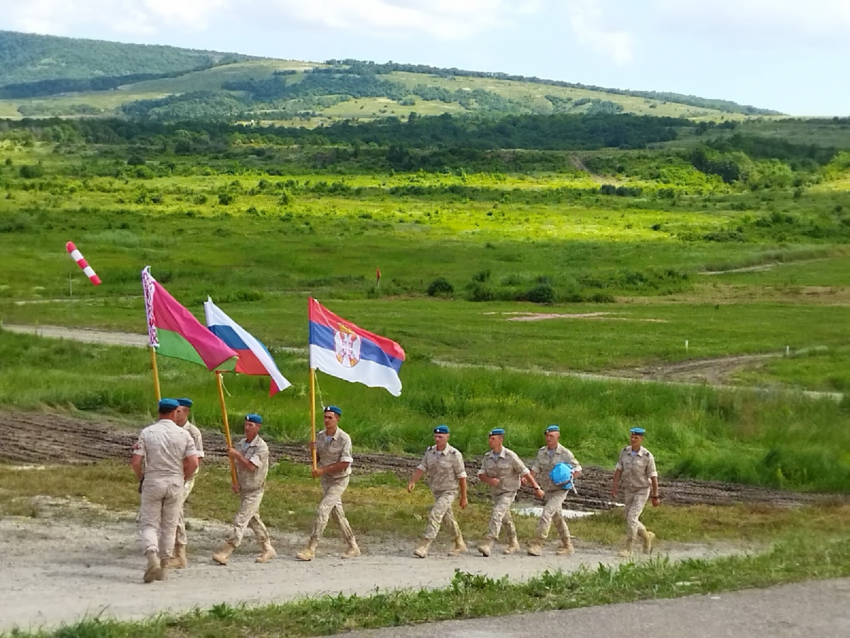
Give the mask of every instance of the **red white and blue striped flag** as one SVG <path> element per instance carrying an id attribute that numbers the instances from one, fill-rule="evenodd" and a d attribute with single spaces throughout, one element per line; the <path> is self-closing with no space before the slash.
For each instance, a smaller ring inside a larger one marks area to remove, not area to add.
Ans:
<path id="1" fill-rule="evenodd" d="M 270 376 L 271 380 L 269 397 L 292 385 L 281 373 L 265 345 L 250 334 L 234 321 L 208 298 L 204 305 L 207 328 L 240 356 L 235 368 L 235 372 L 250 375 L 261 375 Z"/>
<path id="2" fill-rule="evenodd" d="M 402 388 L 399 372 L 406 355 L 398 343 L 367 331 L 332 313 L 311 297 L 309 303 L 309 335 L 310 367 L 351 382 L 359 382 L 371 387 L 383 387 L 395 396 L 399 396 Z"/>

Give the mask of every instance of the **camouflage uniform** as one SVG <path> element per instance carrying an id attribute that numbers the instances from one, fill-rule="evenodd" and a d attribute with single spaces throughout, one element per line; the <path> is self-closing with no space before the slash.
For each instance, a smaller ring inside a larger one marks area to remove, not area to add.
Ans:
<path id="1" fill-rule="evenodd" d="M 176 533 L 183 496 L 184 477 L 183 460 L 198 454 L 191 436 L 170 419 L 162 419 L 143 429 L 133 449 L 133 454 L 143 457 L 145 462 L 144 481 L 142 485 L 139 522 L 141 540 L 145 553 L 156 552 L 162 560 L 172 556 L 174 548 Z"/>
<path id="2" fill-rule="evenodd" d="M 554 484 L 551 479 L 550 472 L 558 463 L 568 463 L 575 472 L 580 472 L 582 468 L 571 451 L 559 444 L 554 450 L 549 450 L 547 446 L 543 446 L 539 450 L 532 469 L 541 488 L 544 492 L 544 507 L 537 525 L 536 534 L 539 539 L 546 539 L 553 520 L 561 538 L 565 543 L 570 537 L 569 529 L 562 515 L 562 507 L 568 491 Z"/>
<path id="3" fill-rule="evenodd" d="M 435 502 L 429 514 L 428 524 L 424 535 L 425 539 L 434 540 L 444 519 L 451 530 L 453 539 L 458 537 L 462 534 L 452 512 L 452 504 L 458 494 L 459 480 L 467 478 L 462 454 L 451 445 L 447 445 L 445 449 L 440 451 L 434 446 L 428 447 L 421 462 L 417 469 L 423 472 L 434 497 Z"/>
<path id="4" fill-rule="evenodd" d="M 488 531 L 488 539 L 497 540 L 503 523 L 504 523 L 509 538 L 513 539 L 517 536 L 510 512 L 510 507 L 514 500 L 521 484 L 521 477 L 531 472 L 513 451 L 503 447 L 499 455 L 490 450 L 484 457 L 481 468 L 477 474 L 499 479 L 499 483 L 495 486 L 490 486 L 491 495 L 494 505 Z"/>
<path id="5" fill-rule="evenodd" d="M 630 543 L 637 536 L 644 536 L 647 530 L 639 520 L 641 514 L 649 497 L 651 486 L 651 477 L 657 477 L 656 465 L 653 455 L 647 449 L 641 446 L 637 452 L 633 452 L 630 446 L 626 446 L 621 452 L 615 469 L 622 472 L 620 482 L 624 493 L 625 515 L 627 527 L 627 538 Z"/>
<path id="6" fill-rule="evenodd" d="M 259 517 L 259 509 L 263 498 L 266 479 L 269 467 L 269 450 L 267 445 L 258 434 L 250 443 L 244 437 L 234 447 L 252 464 L 258 468 L 254 471 L 247 470 L 239 463 L 235 464 L 239 486 L 240 508 L 234 519 L 231 529 L 227 537 L 227 542 L 234 547 L 238 547 L 242 540 L 246 526 L 251 528 L 258 542 L 262 543 L 268 539 L 268 534 L 265 526 Z"/>
<path id="7" fill-rule="evenodd" d="M 318 507 L 311 533 L 311 539 L 317 540 L 321 537 L 330 517 L 335 518 L 342 534 L 349 546 L 356 544 L 354 534 L 346 517 L 341 500 L 342 495 L 349 483 L 351 473 L 352 451 L 352 444 L 350 436 L 338 427 L 333 437 L 328 436 L 325 429 L 317 436 L 316 447 L 318 467 L 323 468 L 333 465 L 339 462 L 348 462 L 349 466 L 342 471 L 331 474 L 323 474 L 320 479 L 323 492 L 323 497 Z"/>
<path id="8" fill-rule="evenodd" d="M 185 512 L 184 514 L 185 503 L 192 491 L 194 486 L 195 480 L 199 470 L 196 470 L 190 479 L 184 482 L 183 499 L 180 511 L 176 536 L 176 544 L 184 546 L 187 544 L 187 540 L 185 524 Z M 199 459 L 204 457 L 202 434 L 199 429 L 188 420 L 183 427 L 192 437 Z"/>

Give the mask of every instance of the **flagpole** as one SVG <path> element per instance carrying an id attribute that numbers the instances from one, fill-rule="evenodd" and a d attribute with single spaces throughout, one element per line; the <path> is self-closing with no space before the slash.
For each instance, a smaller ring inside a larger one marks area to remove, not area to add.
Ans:
<path id="1" fill-rule="evenodd" d="M 226 443 L 229 450 L 232 446 L 232 441 L 229 426 L 223 389 L 222 372 L 217 370 L 216 375 L 220 403 Z M 234 461 L 229 457 L 231 473 L 232 485 L 236 486 L 238 483 Z"/>
<path id="2" fill-rule="evenodd" d="M 311 399 L 310 410 L 312 451 L 312 466 L 315 471 L 317 468 L 317 454 L 315 445 L 316 441 L 316 428 L 315 423 L 316 419 L 315 388 L 315 369 L 311 368 L 309 369 L 310 377 L 310 395 Z"/>
<path id="3" fill-rule="evenodd" d="M 157 403 L 161 398 L 161 392 L 160 383 L 158 375 L 158 370 L 156 356 L 156 349 L 152 346 L 150 346 L 150 350 L 152 370 L 154 385 L 155 392 Z"/>

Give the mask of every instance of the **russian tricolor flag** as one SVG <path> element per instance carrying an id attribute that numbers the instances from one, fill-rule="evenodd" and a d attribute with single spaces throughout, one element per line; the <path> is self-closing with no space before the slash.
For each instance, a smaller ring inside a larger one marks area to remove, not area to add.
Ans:
<path id="1" fill-rule="evenodd" d="M 309 335 L 310 367 L 351 382 L 359 382 L 371 387 L 383 387 L 396 397 L 400 395 L 402 387 L 399 375 L 400 368 L 405 358 L 405 353 L 399 344 L 391 340 L 366 331 L 330 312 L 311 297 L 309 301 Z"/>
<path id="2" fill-rule="evenodd" d="M 292 384 L 282 375 L 267 348 L 259 341 L 235 322 L 208 298 L 204 305 L 207 326 L 213 333 L 233 350 L 239 354 L 239 359 L 236 364 L 235 372 L 250 375 L 261 375 L 270 376 L 271 380 L 269 397 L 288 387 Z"/>

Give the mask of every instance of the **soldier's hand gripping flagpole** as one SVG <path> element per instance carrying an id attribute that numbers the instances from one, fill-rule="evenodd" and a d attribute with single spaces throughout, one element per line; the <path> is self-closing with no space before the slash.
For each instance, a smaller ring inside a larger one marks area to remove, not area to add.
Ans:
<path id="1" fill-rule="evenodd" d="M 226 443 L 228 449 L 232 448 L 232 442 L 227 414 L 223 389 L 222 372 L 220 371 L 216 371 L 216 376 L 221 409 Z M 233 459 L 229 457 L 232 485 L 235 491 L 235 489 L 238 484 L 235 465 Z"/>

